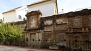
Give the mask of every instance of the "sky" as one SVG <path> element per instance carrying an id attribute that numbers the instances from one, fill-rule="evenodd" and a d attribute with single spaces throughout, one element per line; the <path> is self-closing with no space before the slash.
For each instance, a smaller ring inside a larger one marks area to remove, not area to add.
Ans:
<path id="1" fill-rule="evenodd" d="M 61 13 L 63 8 L 63 12 L 66 13 L 67 12 L 74 11 L 86 8 L 91 8 L 91 0 L 57 0 L 58 2 L 58 12 Z M 42 1 L 40 0 L 0 0 L 0 13 L 7 11 L 11 9 L 16 8 L 21 6 L 25 6 L 35 2 Z"/>
<path id="2" fill-rule="evenodd" d="M 60 11 L 61 13 L 63 8 L 63 12 L 67 13 L 67 12 L 74 11 L 78 11 L 79 10 L 88 8 L 91 9 L 91 0 L 58 0 L 58 5 L 59 13 Z"/>

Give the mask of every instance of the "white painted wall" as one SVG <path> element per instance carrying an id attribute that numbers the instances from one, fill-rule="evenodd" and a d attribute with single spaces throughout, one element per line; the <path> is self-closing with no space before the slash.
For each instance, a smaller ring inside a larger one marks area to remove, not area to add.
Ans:
<path id="1" fill-rule="evenodd" d="M 0 17 L 0 19 L 3 19 L 3 16 L 1 12 Z"/>
<path id="2" fill-rule="evenodd" d="M 54 2 L 52 1 L 48 1 L 50 2 L 47 2 L 35 5 L 31 6 L 26 6 L 28 7 L 28 11 L 31 12 L 31 11 L 40 10 L 42 13 L 42 17 L 53 15 L 55 14 L 54 8 L 55 10 L 54 6 Z"/>
<path id="3" fill-rule="evenodd" d="M 21 8 L 16 10 L 16 15 L 17 13 L 16 17 L 17 15 L 17 21 L 24 21 L 22 20 L 27 17 L 24 15 L 28 12 L 27 11 L 26 12 L 27 8 L 22 8 L 24 7 Z M 19 15 L 21 15 L 22 19 L 19 19 Z"/>
<path id="4" fill-rule="evenodd" d="M 12 22 L 23 21 L 24 18 L 27 18 L 25 16 L 26 12 L 24 8 L 22 6 L 21 8 L 14 10 L 16 11 L 8 12 L 3 14 L 4 19 L 4 23 L 8 22 Z M 19 14 L 22 18 L 23 19 L 19 19 L 19 15 L 18 17 Z"/>
<path id="5" fill-rule="evenodd" d="M 4 19 L 4 23 L 9 22 L 13 22 L 14 20 L 14 23 L 17 19 L 16 16 L 16 12 L 14 11 L 6 13 L 3 14 Z"/>

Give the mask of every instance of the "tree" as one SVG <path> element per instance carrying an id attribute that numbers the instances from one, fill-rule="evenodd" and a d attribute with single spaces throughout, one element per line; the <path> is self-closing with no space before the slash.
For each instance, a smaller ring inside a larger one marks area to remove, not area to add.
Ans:
<path id="1" fill-rule="evenodd" d="M 0 24 L 0 43 L 3 44 L 16 44 L 17 41 L 18 43 L 19 44 L 22 39 L 22 32 L 23 30 L 19 27 L 15 25 L 11 25 L 10 23 L 5 23 L 5 25 L 2 21 Z"/>

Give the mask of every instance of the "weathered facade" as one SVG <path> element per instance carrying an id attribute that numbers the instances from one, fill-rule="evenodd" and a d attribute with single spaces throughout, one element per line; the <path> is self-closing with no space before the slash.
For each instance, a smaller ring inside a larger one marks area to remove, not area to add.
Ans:
<path id="1" fill-rule="evenodd" d="M 73 12 L 71 12 L 63 14 L 56 15 L 45 17 L 41 17 L 41 12 L 37 11 L 34 11 L 30 12 L 26 15 L 27 17 L 27 27 L 25 33 L 25 39 L 29 39 L 25 41 L 27 42 L 25 43 L 28 43 L 28 46 L 31 47 L 36 46 L 42 43 L 42 42 L 45 43 L 50 42 L 52 39 L 54 42 L 57 41 L 57 44 L 66 45 L 67 41 L 76 41 L 74 40 L 79 41 L 89 41 L 87 40 L 91 41 L 91 10 L 85 9 L 84 10 Z"/>
<path id="2" fill-rule="evenodd" d="M 41 42 L 38 40 L 42 40 L 42 32 L 39 27 L 40 23 L 40 18 L 42 14 L 40 13 L 42 12 L 36 11 L 31 11 L 33 12 L 29 12 L 26 16 L 27 16 L 27 25 L 26 23 L 27 26 L 25 30 L 26 30 L 25 33 L 25 43 L 26 41 L 25 45 L 27 46 L 28 45 L 30 47 L 34 47 L 39 46 Z"/>
<path id="3" fill-rule="evenodd" d="M 61 39 L 64 40 L 75 40 L 73 39 L 77 38 L 77 40 L 81 41 L 86 40 L 90 40 L 90 36 L 89 38 L 90 34 L 90 25 L 91 27 L 90 22 L 91 22 L 90 19 L 90 14 L 91 16 L 90 12 L 91 10 L 84 9 L 84 10 L 76 12 L 71 12 L 64 14 L 56 15 L 48 17 L 43 18 L 44 20 L 43 19 L 44 23 L 45 26 L 44 27 L 44 32 L 45 34 L 43 35 L 46 35 L 46 32 L 50 32 L 49 34 L 47 33 L 49 36 L 50 33 L 55 35 L 54 36 L 54 37 L 59 35 L 60 33 L 61 38 L 60 36 L 60 41 Z M 64 33 L 64 37 L 63 35 Z"/>

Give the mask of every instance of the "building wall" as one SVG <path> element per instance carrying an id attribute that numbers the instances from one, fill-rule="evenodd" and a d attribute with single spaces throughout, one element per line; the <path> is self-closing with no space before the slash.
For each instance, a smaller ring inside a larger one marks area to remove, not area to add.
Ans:
<path id="1" fill-rule="evenodd" d="M 21 8 L 15 9 L 14 10 L 9 12 L 3 13 L 4 20 L 5 24 L 7 22 L 12 22 L 23 21 L 25 17 L 26 20 L 25 13 L 26 15 L 26 11 L 27 9 L 22 7 Z M 21 19 L 19 19 L 19 14 L 21 17 Z"/>
<path id="2" fill-rule="evenodd" d="M 83 15 L 85 16 L 78 14 L 80 15 L 73 16 L 69 18 L 68 19 L 68 27 L 67 40 L 76 40 L 80 41 L 89 40 L 89 36 L 88 27 L 88 15 Z M 85 36 L 86 36 L 86 38 L 82 38 Z M 88 37 L 88 38 L 87 39 L 87 37 Z"/>
<path id="3" fill-rule="evenodd" d="M 3 15 L 1 14 L 0 14 L 0 19 L 4 20 L 3 19 Z"/>
<path id="4" fill-rule="evenodd" d="M 44 29 L 43 40 L 47 41 L 46 40 L 48 41 L 53 40 L 55 39 L 58 40 L 59 42 L 64 40 L 67 39 L 65 37 L 68 26 L 67 28 L 67 17 L 55 16 L 57 17 L 53 16 L 50 16 L 52 17 L 47 17 L 46 19 L 46 17 L 43 19 L 44 23 L 45 27 L 44 25 Z M 60 40 L 61 41 L 59 41 L 59 40 Z M 61 42 L 61 44 L 62 44 L 62 43 Z"/>
<path id="5" fill-rule="evenodd" d="M 22 7 L 16 10 L 16 15 L 17 21 L 22 21 L 27 18 L 25 17 L 27 16 L 25 16 L 27 12 L 27 8 Z M 19 14 L 21 17 L 21 19 L 19 19 Z"/>
<path id="6" fill-rule="evenodd" d="M 4 13 L 3 15 L 4 19 L 4 23 L 9 22 L 16 22 L 17 18 L 16 17 L 16 11 L 11 11 L 13 12 Z"/>
<path id="7" fill-rule="evenodd" d="M 28 6 L 28 10 L 29 12 L 37 10 L 40 10 L 42 14 L 42 17 L 53 15 L 55 14 L 54 7 L 54 2 L 52 1 L 48 1 L 50 2 L 47 2 L 35 5 L 31 6 Z"/>
<path id="8" fill-rule="evenodd" d="M 46 18 L 46 17 L 43 19 L 45 27 L 44 25 L 44 36 L 43 34 L 44 37 L 42 38 L 46 40 L 51 39 L 52 40 L 54 38 L 58 38 L 60 40 L 69 40 L 67 41 L 71 40 L 75 40 L 75 37 L 78 37 L 76 39 L 80 41 L 89 40 L 91 40 L 90 35 L 91 37 L 91 32 L 90 34 L 91 30 L 90 26 L 91 28 L 90 21 L 91 23 L 90 19 L 90 15 L 82 15 L 78 14 L 80 15 L 71 16 L 69 17 L 68 15 L 64 14 L 66 16 L 59 15 L 61 16 L 55 16 L 57 17 L 53 16 L 49 17 Z M 85 35 L 86 38 L 84 38 Z M 65 38 L 62 38 L 63 37 Z"/>
<path id="9" fill-rule="evenodd" d="M 75 12 L 62 14 L 50 16 L 45 17 L 41 17 L 40 20 L 43 21 L 44 25 L 43 27 L 45 28 L 41 30 L 43 31 L 43 33 L 39 35 L 40 38 L 42 36 L 41 40 L 42 38 L 43 42 L 43 43 L 47 43 L 45 42 L 50 43 L 52 43 L 49 41 L 54 40 L 52 41 L 57 40 L 59 40 L 56 42 L 62 45 L 64 44 L 65 45 L 67 41 L 73 41 L 70 43 L 74 43 L 76 41 L 74 40 L 80 41 L 91 40 L 91 36 L 90 38 L 91 34 L 91 23 L 90 25 L 91 21 L 91 13 L 90 15 L 91 11 L 90 13 L 91 10 L 90 11 L 88 10 L 86 10 L 86 13 L 83 9 L 82 11 Z M 37 29 L 38 28 L 34 29 L 30 29 L 32 30 L 28 32 L 31 32 L 36 33 L 40 32 L 41 33 L 41 31 L 38 31 L 42 29 Z M 38 35 L 39 34 L 34 35 L 36 36 L 36 39 L 38 39 Z M 90 12 L 89 14 L 88 11 Z M 27 21 L 29 22 L 28 19 Z M 29 27 L 29 24 L 28 25 Z"/>

